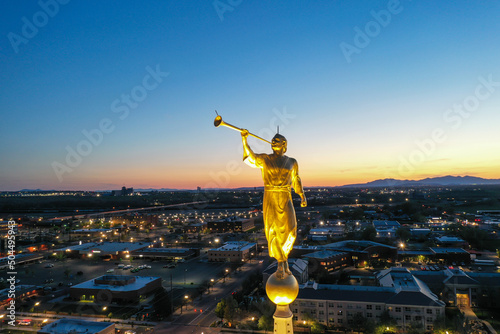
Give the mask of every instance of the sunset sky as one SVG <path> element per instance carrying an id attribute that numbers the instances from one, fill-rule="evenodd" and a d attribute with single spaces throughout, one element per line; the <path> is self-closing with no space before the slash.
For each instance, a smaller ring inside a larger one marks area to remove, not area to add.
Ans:
<path id="1" fill-rule="evenodd" d="M 214 128 L 215 108 L 225 121 L 271 140 L 279 124 L 280 133 L 288 138 L 288 155 L 297 159 L 304 186 L 335 186 L 384 178 L 413 179 L 446 175 L 470 175 L 488 178 L 500 178 L 500 2 L 491 0 L 481 1 L 287 1 L 257 2 L 233 0 L 199 1 L 42 1 L 5 2 L 0 13 L 0 191 L 25 189 L 96 190 L 117 189 L 123 186 L 138 188 L 219 188 L 263 185 L 259 171 L 242 164 L 241 136 L 230 128 Z M 255 139 L 249 139 L 256 152 L 270 152 L 269 145 Z"/>

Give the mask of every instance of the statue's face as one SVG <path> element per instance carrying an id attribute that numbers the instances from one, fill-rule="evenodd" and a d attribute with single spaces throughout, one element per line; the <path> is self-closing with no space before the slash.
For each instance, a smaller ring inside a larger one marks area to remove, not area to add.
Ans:
<path id="1" fill-rule="evenodd" d="M 276 135 L 272 140 L 271 145 L 272 149 L 275 154 L 282 155 L 286 152 L 287 147 L 287 143 L 286 139 L 282 136 Z"/>

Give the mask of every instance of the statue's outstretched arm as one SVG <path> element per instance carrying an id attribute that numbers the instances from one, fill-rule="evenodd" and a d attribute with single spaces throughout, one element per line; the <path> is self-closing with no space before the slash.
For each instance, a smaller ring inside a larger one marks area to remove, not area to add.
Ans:
<path id="1" fill-rule="evenodd" d="M 257 156 L 250 147 L 247 140 L 249 133 L 246 129 L 242 131 L 241 132 L 243 147 L 243 161 L 248 165 L 255 168 L 261 168 L 261 165 Z"/>
<path id="2" fill-rule="evenodd" d="M 295 193 L 296 193 L 300 196 L 301 200 L 301 207 L 306 207 L 307 205 L 307 201 L 304 192 L 302 184 L 301 179 L 298 173 L 298 164 L 299 163 L 295 162 L 293 167 L 292 178 L 292 185 L 294 189 Z"/>

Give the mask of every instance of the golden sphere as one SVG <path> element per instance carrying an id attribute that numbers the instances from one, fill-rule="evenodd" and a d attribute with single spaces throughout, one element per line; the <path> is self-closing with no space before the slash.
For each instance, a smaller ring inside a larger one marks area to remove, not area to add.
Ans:
<path id="1" fill-rule="evenodd" d="M 278 278 L 274 272 L 268 279 L 266 285 L 266 292 L 270 300 L 274 303 L 278 305 L 287 305 L 293 302 L 296 298 L 298 294 L 299 290 L 299 286 L 295 276 L 286 274 L 283 279 Z"/>

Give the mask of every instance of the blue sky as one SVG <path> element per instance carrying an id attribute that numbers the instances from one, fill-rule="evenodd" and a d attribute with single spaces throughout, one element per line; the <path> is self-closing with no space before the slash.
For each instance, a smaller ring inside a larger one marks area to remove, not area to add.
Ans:
<path id="1" fill-rule="evenodd" d="M 277 124 L 290 143 L 288 154 L 298 159 L 304 186 L 339 185 L 388 177 L 413 179 L 448 174 L 500 178 L 500 137 L 497 124 L 500 120 L 500 39 L 499 6 L 497 1 L 438 3 L 427 1 L 282 1 L 270 3 L 228 0 L 183 2 L 173 1 L 49 1 L 6 2 L 0 16 L 0 108 L 2 115 L 0 138 L 0 190 L 34 189 L 114 189 L 123 185 L 136 187 L 173 188 L 260 186 L 260 173 L 241 164 L 241 145 L 238 133 L 225 128 L 215 129 L 212 124 L 216 108 L 226 121 L 270 138 Z M 108 132 L 94 137 L 95 145 L 83 134 L 98 128 L 103 121 Z M 368 45 L 356 44 L 358 30 L 367 35 Z M 471 110 L 460 114 L 446 111 L 465 104 Z M 358 50 L 347 58 L 341 46 L 348 44 Z M 85 153 L 67 163 L 68 149 Z M 128 95 L 140 98 L 130 108 L 122 98 Z M 270 151 L 266 145 L 252 140 L 257 151 Z M 151 71 L 162 73 L 156 82 Z M 374 16 L 386 17 L 382 25 Z"/>

